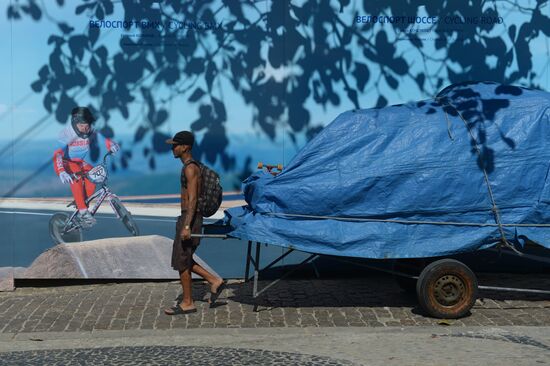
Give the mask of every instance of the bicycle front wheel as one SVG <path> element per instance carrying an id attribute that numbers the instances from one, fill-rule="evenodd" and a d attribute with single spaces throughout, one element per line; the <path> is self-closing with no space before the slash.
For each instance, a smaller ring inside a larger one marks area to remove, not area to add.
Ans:
<path id="1" fill-rule="evenodd" d="M 133 218 L 131 214 L 124 206 L 118 197 L 115 198 L 112 198 L 110 202 L 112 207 L 116 212 L 124 225 L 129 232 L 134 236 L 139 236 L 139 229 Z"/>
<path id="2" fill-rule="evenodd" d="M 138 236 L 139 234 L 139 229 L 133 218 L 129 212 L 128 213 L 122 220 L 123 223 L 129 232 L 134 236 Z"/>

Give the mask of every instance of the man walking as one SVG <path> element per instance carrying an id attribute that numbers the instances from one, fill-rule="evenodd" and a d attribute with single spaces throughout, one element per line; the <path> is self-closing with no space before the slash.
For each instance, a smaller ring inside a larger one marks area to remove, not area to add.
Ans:
<path id="1" fill-rule="evenodd" d="M 213 305 L 225 286 L 225 282 L 212 274 L 193 260 L 193 254 L 200 243 L 200 238 L 191 238 L 191 234 L 201 234 L 203 218 L 198 206 L 198 201 L 201 196 L 201 165 L 192 158 L 192 149 L 194 142 L 194 135 L 188 131 L 179 131 L 173 138 L 165 141 L 172 146 L 172 151 L 175 159 L 179 158 L 183 164 L 181 175 L 181 215 L 178 219 L 176 226 L 176 235 L 173 246 L 172 259 L 171 263 L 173 268 L 179 272 L 183 293 L 183 301 L 175 306 L 164 310 L 167 315 L 189 314 L 197 311 L 192 298 L 192 281 L 191 272 L 195 273 L 204 278 L 210 285 L 210 306 Z"/>

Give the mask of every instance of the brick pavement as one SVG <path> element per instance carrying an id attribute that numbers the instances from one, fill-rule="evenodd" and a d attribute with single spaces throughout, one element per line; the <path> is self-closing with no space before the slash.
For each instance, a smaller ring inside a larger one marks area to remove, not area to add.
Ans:
<path id="1" fill-rule="evenodd" d="M 184 316 L 167 316 L 162 312 L 165 307 L 171 306 L 182 290 L 176 282 L 162 282 L 128 283 L 36 288 L 20 288 L 10 293 L 0 293 L 0 333 L 43 332 L 195 328 L 320 327 L 353 327 L 431 326 L 441 324 L 441 320 L 425 317 L 417 306 L 416 299 L 402 291 L 390 276 L 376 275 L 367 278 L 343 279 L 286 280 L 278 284 L 257 301 L 260 311 L 253 312 L 252 283 L 232 282 L 220 297 L 218 306 L 211 309 L 205 301 L 196 301 L 198 313 Z M 471 315 L 462 319 L 449 321 L 452 326 L 550 326 L 550 298 L 546 295 L 481 291 Z M 550 289 L 550 275 L 499 275 L 481 274 L 479 280 L 480 284 L 493 286 L 524 287 L 535 284 L 540 289 Z M 206 285 L 201 282 L 194 282 L 194 298 L 199 299 L 206 297 Z M 260 288 L 268 283 L 260 281 Z"/>

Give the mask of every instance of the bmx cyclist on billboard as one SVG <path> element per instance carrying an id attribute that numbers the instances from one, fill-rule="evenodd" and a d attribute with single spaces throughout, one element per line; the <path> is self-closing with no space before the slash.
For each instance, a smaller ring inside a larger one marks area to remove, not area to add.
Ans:
<path id="1" fill-rule="evenodd" d="M 99 144 L 104 143 L 108 151 L 112 154 L 117 153 L 120 148 L 118 144 L 94 130 L 92 126 L 95 120 L 90 110 L 85 107 L 74 107 L 71 113 L 71 123 L 60 132 L 58 138 L 58 145 L 54 153 L 53 159 L 55 171 L 63 184 L 69 184 L 78 212 L 77 218 L 83 228 L 90 228 L 97 222 L 91 213 L 88 211 L 87 198 L 94 193 L 96 186 L 85 174 L 94 167 L 85 160 L 90 149 L 91 142 L 95 139 Z"/>

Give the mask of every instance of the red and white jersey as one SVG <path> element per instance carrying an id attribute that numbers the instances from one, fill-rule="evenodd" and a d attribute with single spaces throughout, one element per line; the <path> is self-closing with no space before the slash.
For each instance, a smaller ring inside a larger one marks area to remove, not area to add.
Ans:
<path id="1" fill-rule="evenodd" d="M 92 140 L 97 139 L 99 143 L 103 140 L 108 150 L 111 148 L 112 143 L 110 139 L 106 138 L 96 131 L 92 130 L 87 138 L 82 138 L 77 135 L 70 123 L 63 129 L 59 132 L 56 149 L 54 152 L 54 168 L 57 175 L 61 172 L 66 170 L 63 165 L 63 160 L 69 160 L 75 162 L 84 162 L 90 150 L 90 144 Z"/>

